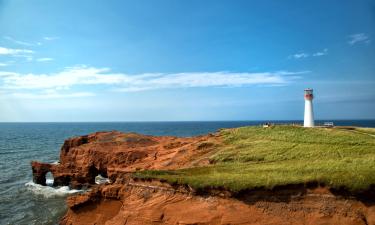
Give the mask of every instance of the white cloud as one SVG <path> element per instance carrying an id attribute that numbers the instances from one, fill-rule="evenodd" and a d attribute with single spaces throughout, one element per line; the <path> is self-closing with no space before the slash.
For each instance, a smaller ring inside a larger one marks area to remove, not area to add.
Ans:
<path id="1" fill-rule="evenodd" d="M 4 36 L 4 39 L 8 40 L 16 44 L 27 46 L 34 46 L 37 45 L 29 42 L 26 42 L 18 40 L 15 39 L 9 36 Z"/>
<path id="2" fill-rule="evenodd" d="M 365 43 L 367 44 L 371 42 L 370 38 L 369 37 L 369 36 L 364 33 L 356 33 L 358 34 L 353 34 L 348 36 L 350 40 L 349 39 L 348 44 L 353 45 L 357 43 Z"/>
<path id="3" fill-rule="evenodd" d="M 244 72 L 240 73 L 220 71 L 222 72 L 197 72 L 175 73 L 151 73 L 135 74 L 113 73 L 107 68 L 99 68 L 84 66 L 67 67 L 62 72 L 47 74 L 34 74 L 32 73 L 24 74 L 13 72 L 0 71 L 0 89 L 8 94 L 2 97 L 37 99 L 68 98 L 93 97 L 98 90 L 104 91 L 127 92 L 136 92 L 149 90 L 203 87 L 235 87 L 255 85 L 280 86 L 285 85 L 298 79 L 301 74 L 309 73 L 310 71 L 291 72 L 289 71 L 264 72 L 260 73 L 248 73 Z"/>
<path id="4" fill-rule="evenodd" d="M 53 61 L 55 59 L 51 58 L 39 58 L 37 59 L 36 60 L 36 61 L 41 62 Z"/>
<path id="5" fill-rule="evenodd" d="M 47 41 L 51 41 L 59 39 L 59 37 L 54 37 L 50 36 L 52 37 L 43 37 L 43 39 Z"/>
<path id="6" fill-rule="evenodd" d="M 305 58 L 309 57 L 309 54 L 305 53 L 297 53 L 291 56 L 294 58 L 297 59 Z"/>
<path id="7" fill-rule="evenodd" d="M 282 72 L 246 73 L 217 72 L 199 72 L 195 73 L 186 73 L 164 74 L 153 75 L 148 77 L 139 75 L 131 76 L 132 82 L 123 84 L 124 85 L 114 90 L 119 91 L 130 92 L 157 89 L 204 87 L 236 87 L 252 85 L 284 85 L 297 78 L 297 76 L 287 76 Z M 289 73 L 289 75 L 295 75 L 298 73 Z"/>
<path id="8" fill-rule="evenodd" d="M 63 93 L 59 93 L 55 92 L 47 93 L 29 93 L 18 92 L 14 93 L 11 93 L 10 96 L 15 98 L 30 99 L 48 99 L 67 98 L 74 98 L 91 97 L 95 96 L 95 94 L 90 92 L 83 92 Z"/>
<path id="9" fill-rule="evenodd" d="M 14 49 L 12 48 L 0 47 L 0 55 L 4 55 L 17 56 L 22 56 L 22 54 L 33 54 L 34 52 L 34 51 L 27 49 Z"/>
<path id="10" fill-rule="evenodd" d="M 9 65 L 6 63 L 0 63 L 0 67 L 4 67 Z"/>
<path id="11" fill-rule="evenodd" d="M 284 85 L 294 80 L 299 78 L 299 74 L 307 73 L 310 71 L 294 72 L 283 71 L 273 72 L 254 73 L 214 72 L 198 72 L 176 73 L 149 73 L 132 75 L 120 73 L 111 73 L 108 68 L 99 68 L 83 66 L 67 68 L 60 73 L 46 74 L 29 74 L 9 73 L 5 72 L 5 75 L 1 76 L 1 71 L 0 75 L 2 83 L 1 89 L 9 89 L 37 90 L 70 88 L 77 86 L 84 86 L 103 85 L 112 90 L 121 91 L 140 91 L 156 89 L 188 88 L 195 87 L 233 87 L 253 85 Z"/>
<path id="12" fill-rule="evenodd" d="M 323 56 L 328 54 L 328 49 L 326 48 L 322 51 L 320 51 L 312 54 L 314 55 L 312 56 L 316 57 Z"/>
<path id="13" fill-rule="evenodd" d="M 20 74 L 13 72 L 0 71 L 0 78 L 3 77 L 17 76 Z"/>
<path id="14" fill-rule="evenodd" d="M 323 56 L 328 54 L 328 49 L 326 48 L 321 51 L 320 51 L 313 53 L 312 54 L 303 52 L 294 54 L 294 55 L 289 56 L 289 58 L 300 59 L 307 58 L 313 56 L 311 57 L 316 57 Z"/>

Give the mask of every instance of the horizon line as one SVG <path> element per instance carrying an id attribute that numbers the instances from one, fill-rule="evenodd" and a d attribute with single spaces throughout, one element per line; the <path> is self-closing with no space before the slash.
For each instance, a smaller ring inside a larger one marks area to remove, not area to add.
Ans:
<path id="1" fill-rule="evenodd" d="M 271 121 L 269 122 L 276 121 L 299 121 L 303 122 L 303 119 L 273 119 L 269 120 L 265 119 L 260 119 L 258 120 L 175 120 L 171 121 L 163 120 L 146 120 L 140 121 L 142 120 L 130 121 L 77 121 L 0 121 L 0 123 L 164 123 L 183 122 L 258 122 Z M 358 119 L 315 119 L 315 121 L 349 121 L 354 120 L 358 121 L 375 120 L 375 118 L 364 118 Z"/>

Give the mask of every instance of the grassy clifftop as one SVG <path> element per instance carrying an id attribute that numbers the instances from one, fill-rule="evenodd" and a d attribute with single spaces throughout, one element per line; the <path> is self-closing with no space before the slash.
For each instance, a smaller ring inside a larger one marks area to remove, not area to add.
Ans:
<path id="1" fill-rule="evenodd" d="M 289 126 L 278 126 L 267 128 L 253 126 L 221 130 L 222 145 L 218 146 L 218 150 L 209 158 L 214 162 L 211 166 L 168 171 L 140 171 L 134 174 L 135 177 L 164 179 L 171 183 L 187 184 L 195 188 L 214 187 L 223 187 L 235 192 L 240 190 L 258 187 L 271 188 L 278 185 L 297 184 L 312 182 L 320 182 L 332 187 L 345 187 L 353 191 L 367 189 L 371 185 L 375 184 L 375 137 L 373 136 L 375 129 L 358 129 L 350 130 L 344 129 L 308 128 Z"/>

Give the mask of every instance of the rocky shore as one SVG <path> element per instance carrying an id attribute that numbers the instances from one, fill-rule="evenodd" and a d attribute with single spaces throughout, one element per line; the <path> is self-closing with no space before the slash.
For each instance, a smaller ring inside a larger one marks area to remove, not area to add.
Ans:
<path id="1" fill-rule="evenodd" d="M 287 185 L 270 190 L 266 189 L 247 190 L 235 193 L 222 189 L 212 189 L 196 190 L 186 185 L 177 185 L 154 179 L 139 179 L 132 176 L 134 172 L 144 170 L 170 170 L 200 166 L 208 166 L 212 163 L 209 158 L 216 150 L 216 146 L 221 145 L 221 138 L 219 133 L 187 138 L 173 137 L 159 137 L 149 136 L 132 133 L 114 132 L 100 132 L 66 140 L 61 149 L 59 164 L 54 164 L 31 162 L 34 182 L 42 185 L 46 185 L 46 173 L 51 172 L 54 178 L 54 186 L 68 185 L 73 188 L 88 189 L 85 193 L 71 196 L 67 198 L 68 211 L 61 220 L 60 224 L 201 224 L 333 224 L 375 224 L 375 203 L 372 193 L 350 194 L 346 192 L 332 189 L 315 184 Z M 110 183 L 102 184 L 95 184 L 95 177 L 99 175 L 109 179 Z"/>

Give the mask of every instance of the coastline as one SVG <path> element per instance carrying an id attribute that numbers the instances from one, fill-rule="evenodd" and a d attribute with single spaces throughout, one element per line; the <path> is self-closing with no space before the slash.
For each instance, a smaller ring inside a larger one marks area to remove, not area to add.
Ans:
<path id="1" fill-rule="evenodd" d="M 216 188 L 208 187 L 201 189 L 197 189 L 189 185 L 170 182 L 166 179 L 140 178 L 132 176 L 139 171 L 165 170 L 170 171 L 186 168 L 211 166 L 210 157 L 222 143 L 222 135 L 218 133 L 187 138 L 164 136 L 156 137 L 132 133 L 110 132 L 100 132 L 70 139 L 65 141 L 60 154 L 60 164 L 55 165 L 32 162 L 35 182 L 43 183 L 43 174 L 49 171 L 54 174 L 54 186 L 69 185 L 74 188 L 90 188 L 87 193 L 71 196 L 67 198 L 68 212 L 61 220 L 61 224 L 83 224 L 87 223 L 106 224 L 132 224 L 150 224 L 154 223 L 165 224 L 174 224 L 178 222 L 188 224 L 237 224 L 241 223 L 254 224 L 262 224 L 268 222 L 298 224 L 297 221 L 305 221 L 305 224 L 315 224 L 319 222 L 347 224 L 370 224 L 375 221 L 374 192 L 373 186 L 369 189 L 355 192 L 330 187 L 323 183 L 313 182 L 280 186 L 275 186 L 271 188 L 255 188 L 234 192 L 224 188 Z M 108 184 L 95 185 L 95 176 L 100 175 L 108 178 L 112 182 Z"/>

